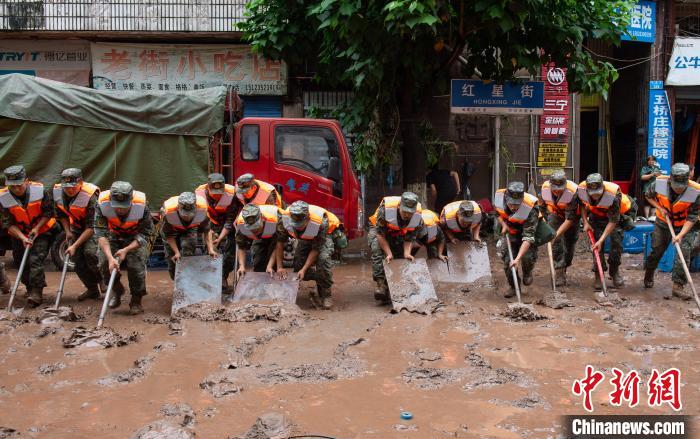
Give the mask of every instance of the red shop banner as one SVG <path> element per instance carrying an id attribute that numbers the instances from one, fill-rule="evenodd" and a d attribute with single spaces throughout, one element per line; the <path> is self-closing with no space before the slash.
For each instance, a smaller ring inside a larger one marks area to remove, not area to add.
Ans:
<path id="1" fill-rule="evenodd" d="M 540 119 L 539 130 L 540 142 L 548 142 L 567 143 L 569 136 L 569 110 L 570 100 L 568 88 L 568 84 L 566 80 L 566 69 L 557 67 L 552 63 L 542 66 L 541 71 L 542 81 L 544 81 L 544 112 Z"/>

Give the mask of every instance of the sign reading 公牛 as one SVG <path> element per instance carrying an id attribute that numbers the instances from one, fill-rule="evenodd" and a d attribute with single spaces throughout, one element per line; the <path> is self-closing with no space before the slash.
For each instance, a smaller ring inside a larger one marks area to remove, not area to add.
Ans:
<path id="1" fill-rule="evenodd" d="M 526 115 L 532 115 L 543 114 L 544 102 L 544 83 L 539 81 L 527 81 L 523 82 L 507 81 L 500 83 L 477 80 L 453 79 L 451 83 L 451 94 L 450 109 L 451 113 L 475 113 L 501 115 L 505 114 Z"/>

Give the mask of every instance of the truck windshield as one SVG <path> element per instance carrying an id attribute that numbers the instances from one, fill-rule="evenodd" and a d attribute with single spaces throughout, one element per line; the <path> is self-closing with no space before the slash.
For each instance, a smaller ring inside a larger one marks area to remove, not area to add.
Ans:
<path id="1" fill-rule="evenodd" d="M 324 127 L 300 126 L 276 126 L 275 131 L 275 159 L 277 163 L 285 164 L 306 170 L 334 180 L 342 181 L 342 175 L 338 172 L 340 160 L 339 147 L 333 131 Z M 333 170 L 332 161 L 336 163 L 337 169 Z"/>

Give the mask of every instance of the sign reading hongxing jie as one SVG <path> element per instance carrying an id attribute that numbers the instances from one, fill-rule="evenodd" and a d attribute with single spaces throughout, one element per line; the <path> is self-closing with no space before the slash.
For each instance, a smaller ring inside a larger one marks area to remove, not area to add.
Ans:
<path id="1" fill-rule="evenodd" d="M 230 87 L 242 95 L 285 95 L 287 91 L 287 67 L 283 62 L 268 60 L 257 54 L 251 52 L 249 46 L 241 45 L 179 45 L 91 43 L 93 79 L 94 89 L 149 91 L 171 91 L 176 92 L 225 85 Z"/>
<path id="2" fill-rule="evenodd" d="M 537 81 L 525 81 L 521 82 L 507 81 L 500 83 L 477 80 L 453 79 L 451 83 L 451 94 L 450 109 L 452 113 L 475 113 L 501 115 L 505 114 L 524 115 L 542 114 L 544 105 L 544 83 Z"/>

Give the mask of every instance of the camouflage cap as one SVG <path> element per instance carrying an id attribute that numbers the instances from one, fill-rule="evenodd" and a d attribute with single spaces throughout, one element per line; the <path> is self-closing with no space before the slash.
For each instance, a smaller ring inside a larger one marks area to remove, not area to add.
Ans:
<path id="1" fill-rule="evenodd" d="M 127 182 L 121 181 L 116 181 L 111 184 L 110 190 L 110 203 L 113 208 L 127 208 L 131 207 L 132 197 L 133 199 L 133 188 L 131 184 Z"/>
<path id="2" fill-rule="evenodd" d="M 196 210 L 196 195 L 192 192 L 182 192 L 178 197 L 178 210 L 181 211 L 190 212 Z"/>
<path id="3" fill-rule="evenodd" d="M 222 174 L 218 173 L 213 173 L 208 176 L 208 189 L 210 193 L 215 194 L 221 194 L 224 192 L 225 184 L 225 178 Z"/>
<path id="4" fill-rule="evenodd" d="M 5 180 L 5 184 L 8 186 L 20 185 L 24 183 L 27 177 L 25 169 L 23 165 L 16 165 L 8 167 L 4 170 Z"/>
<path id="5" fill-rule="evenodd" d="M 412 213 L 416 212 L 419 201 L 418 197 L 415 193 L 411 192 L 404 192 L 401 196 L 399 207 L 400 210 L 408 213 Z"/>
<path id="6" fill-rule="evenodd" d="M 554 170 L 551 174 L 549 179 L 550 183 L 551 190 L 562 190 L 566 188 L 567 178 L 566 172 L 563 170 Z"/>
<path id="7" fill-rule="evenodd" d="M 299 200 L 291 204 L 288 210 L 291 218 L 292 226 L 295 228 L 299 229 L 306 226 L 309 214 L 309 206 L 306 202 Z"/>
<path id="8" fill-rule="evenodd" d="M 244 194 L 247 192 L 254 180 L 254 175 L 250 173 L 246 173 L 238 177 L 236 182 L 237 186 L 236 191 L 240 194 Z"/>
<path id="9" fill-rule="evenodd" d="M 604 190 L 604 181 L 602 175 L 598 173 L 593 173 L 588 175 L 586 179 L 586 189 L 589 194 L 593 195 L 602 194 Z"/>
<path id="10" fill-rule="evenodd" d="M 258 206 L 253 204 L 248 204 L 241 210 L 241 215 L 244 221 L 246 228 L 250 230 L 256 230 L 262 227 L 262 217 L 261 212 Z"/>
<path id="11" fill-rule="evenodd" d="M 81 182 L 83 178 L 81 169 L 76 168 L 69 168 L 64 170 L 61 174 L 61 188 L 71 188 L 77 186 Z"/>
<path id="12" fill-rule="evenodd" d="M 506 189 L 505 194 L 506 204 L 520 204 L 524 197 L 525 188 L 524 183 L 517 181 L 509 183 Z"/>
<path id="13" fill-rule="evenodd" d="M 461 202 L 459 206 L 458 213 L 461 216 L 466 218 L 471 217 L 474 213 L 474 207 L 472 203 L 472 202 L 466 200 Z"/>

